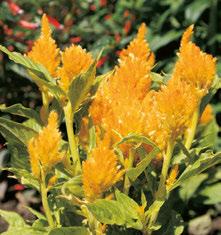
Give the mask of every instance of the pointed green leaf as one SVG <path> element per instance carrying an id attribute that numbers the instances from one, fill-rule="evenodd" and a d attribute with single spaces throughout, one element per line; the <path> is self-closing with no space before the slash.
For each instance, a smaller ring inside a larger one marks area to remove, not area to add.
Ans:
<path id="1" fill-rule="evenodd" d="M 41 122 L 40 118 L 38 114 L 35 110 L 28 108 L 25 107 L 21 104 L 14 104 L 14 105 L 7 107 L 4 105 L 0 105 L 0 111 L 5 112 L 16 115 L 32 119 L 34 119 L 39 123 L 41 124 Z"/>
<path id="2" fill-rule="evenodd" d="M 2 118 L 0 116 L 0 131 L 4 138 L 10 143 L 15 143 L 23 145 L 26 145 L 29 140 L 35 135 L 37 134 L 37 132 L 31 128 L 23 125 L 23 124 L 12 121 L 8 119 Z"/>
<path id="3" fill-rule="evenodd" d="M 97 60 L 95 60 L 86 73 L 79 76 L 74 79 L 73 80 L 70 86 L 69 90 L 68 95 L 74 111 L 76 112 L 79 108 L 80 106 L 87 97 L 90 90 L 94 82 L 95 77 L 96 73 L 96 66 Z"/>
<path id="4" fill-rule="evenodd" d="M 99 221 L 105 224 L 111 224 L 122 225 L 126 224 L 126 217 L 124 211 L 122 207 L 117 201 L 101 199 L 99 199 L 94 202 L 94 203 L 87 205 L 88 208 L 91 212 L 96 218 Z"/>
<path id="5" fill-rule="evenodd" d="M 201 154 L 201 156 L 192 164 L 187 167 L 178 179 L 170 190 L 172 190 L 179 186 L 184 182 L 191 177 L 201 173 L 205 170 L 217 164 L 221 163 L 221 152 L 214 154 L 210 152 L 206 152 L 206 153 Z"/>
<path id="6" fill-rule="evenodd" d="M 47 87 L 52 94 L 53 94 L 58 100 L 61 95 L 65 95 L 64 91 L 58 86 L 57 87 L 55 79 L 53 79 L 48 71 L 44 66 L 40 64 L 35 62 L 28 57 L 19 53 L 15 52 L 11 52 L 5 47 L 0 45 L 0 50 L 7 54 L 12 61 L 23 66 L 29 71 L 30 71 L 31 76 L 35 83 L 38 85 Z"/>
<path id="7" fill-rule="evenodd" d="M 29 234 L 38 235 L 47 235 L 48 233 L 46 229 L 42 230 L 43 229 L 39 230 L 30 226 L 26 224 L 22 217 L 18 214 L 14 212 L 8 211 L 0 210 L 0 216 L 2 216 L 4 220 L 5 220 L 9 223 L 9 227 L 7 231 L 2 233 L 2 235 L 15 235 L 13 234 L 20 235 L 31 235 Z"/>

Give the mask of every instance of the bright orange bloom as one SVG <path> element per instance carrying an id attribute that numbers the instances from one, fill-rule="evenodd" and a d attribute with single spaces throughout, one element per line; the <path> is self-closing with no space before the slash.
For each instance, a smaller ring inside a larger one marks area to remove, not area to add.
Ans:
<path id="1" fill-rule="evenodd" d="M 182 80 L 192 84 L 200 93 L 201 91 L 201 96 L 204 96 L 208 91 L 211 86 L 215 76 L 216 69 L 216 65 L 215 63 L 216 59 L 212 57 L 212 56 L 201 51 L 200 48 L 190 41 L 193 31 L 193 26 L 190 26 L 184 33 L 181 42 L 180 51 L 178 54 L 179 58 L 175 66 L 173 74 L 173 78 Z"/>
<path id="2" fill-rule="evenodd" d="M 192 116 L 197 106 L 198 102 L 198 97 L 194 91 L 195 91 L 191 85 L 179 80 L 170 80 L 168 86 L 163 86 L 160 91 L 151 93 L 153 94 L 150 100 L 144 100 L 144 108 L 147 118 L 145 119 L 145 123 L 144 128 L 147 135 L 163 150 L 166 146 L 169 141 L 175 141 L 177 137 L 181 136 L 184 132 L 188 126 Z M 145 102 L 147 103 L 145 106 Z"/>
<path id="3" fill-rule="evenodd" d="M 208 104 L 202 114 L 200 118 L 200 123 L 202 124 L 206 124 L 212 121 L 214 117 L 213 115 L 213 111 L 212 106 Z"/>
<path id="4" fill-rule="evenodd" d="M 65 50 L 62 54 L 62 67 L 59 68 L 57 73 L 60 78 L 59 83 L 59 84 L 65 92 L 66 91 L 67 91 L 72 80 L 77 76 L 87 71 L 90 65 L 92 64 L 93 60 L 91 54 L 86 52 L 86 50 L 82 49 L 82 47 L 78 45 L 71 45 L 70 47 L 65 49 Z"/>
<path id="5" fill-rule="evenodd" d="M 51 170 L 51 168 L 59 162 L 62 161 L 63 155 L 64 154 L 60 151 L 61 145 L 61 134 L 58 129 L 58 117 L 56 112 L 52 111 L 49 116 L 48 121 L 48 125 L 41 130 L 38 135 L 34 137 L 29 141 L 28 146 L 28 150 L 30 158 L 31 166 L 33 175 L 37 178 L 39 179 L 40 177 L 40 165 L 42 168 L 42 170 L 46 173 Z"/>
<path id="6" fill-rule="evenodd" d="M 41 21 L 42 26 L 40 38 L 36 40 L 32 49 L 28 54 L 28 58 L 29 57 L 34 61 L 41 64 L 48 70 L 51 75 L 51 76 L 55 77 L 56 75 L 56 70 L 58 66 L 60 63 L 59 50 L 55 42 L 52 38 L 51 35 L 51 31 L 48 20 L 47 16 L 44 14 Z"/>
<path id="7" fill-rule="evenodd" d="M 102 81 L 100 86 L 95 96 L 95 98 L 90 108 L 90 113 L 94 123 L 97 126 L 101 126 L 108 134 L 112 136 L 112 141 L 116 142 L 120 140 L 119 135 L 124 136 L 133 133 L 142 134 L 143 123 L 143 119 L 145 115 L 142 111 L 142 101 L 150 89 L 151 83 L 150 75 L 151 67 L 147 57 L 149 55 L 144 56 L 143 51 L 140 47 L 144 44 L 144 52 L 146 49 L 146 53 L 149 53 L 149 47 L 144 38 L 146 27 L 144 24 L 140 27 L 137 37 L 121 55 L 119 65 L 116 66 L 114 75 Z M 122 145 L 121 147 L 124 153 L 128 154 L 128 146 Z"/>
<path id="8" fill-rule="evenodd" d="M 136 57 L 141 59 L 144 61 L 148 61 L 149 66 L 152 67 L 154 63 L 154 55 L 151 51 L 147 42 L 145 38 L 145 36 L 147 32 L 147 28 L 145 24 L 143 23 L 142 23 L 138 30 L 137 36 L 135 37 L 133 41 L 131 41 L 127 48 L 122 50 L 120 54 L 120 59 L 121 61 L 130 56 Z"/>
<path id="9" fill-rule="evenodd" d="M 111 188 L 114 184 L 120 180 L 124 172 L 123 170 L 119 170 L 117 161 L 117 157 L 112 150 L 108 148 L 106 143 L 101 142 L 98 147 L 93 150 L 91 156 L 87 160 L 83 162 L 83 187 L 86 199 L 92 201 L 98 198 L 101 198 L 103 193 Z"/>

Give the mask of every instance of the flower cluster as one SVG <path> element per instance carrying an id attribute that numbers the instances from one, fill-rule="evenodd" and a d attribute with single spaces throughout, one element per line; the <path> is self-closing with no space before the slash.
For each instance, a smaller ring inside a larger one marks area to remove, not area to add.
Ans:
<path id="1" fill-rule="evenodd" d="M 43 65 L 50 73 L 52 77 L 57 78 L 58 76 L 58 83 L 61 88 L 66 92 L 67 92 L 70 84 L 73 79 L 77 76 L 87 71 L 87 70 L 92 63 L 93 59 L 91 54 L 86 52 L 86 50 L 81 48 L 81 46 L 72 44 L 70 47 L 65 49 L 65 51 L 60 53 L 60 49 L 57 48 L 56 42 L 52 39 L 51 34 L 51 30 L 49 24 L 48 17 L 44 14 L 42 18 L 42 25 L 41 34 L 39 38 L 35 43 L 28 55 L 32 60 Z"/>
<path id="2" fill-rule="evenodd" d="M 37 136 L 36 136 L 31 139 L 30 140 L 28 144 L 28 150 L 30 158 L 31 166 L 33 175 L 37 178 L 39 179 L 41 175 L 41 168 L 44 173 L 44 174 L 52 169 L 52 167 L 56 165 L 57 163 L 62 161 L 64 154 L 61 150 L 61 134 L 58 129 L 58 117 L 56 112 L 52 111 L 49 116 L 47 126 L 42 129 Z"/>

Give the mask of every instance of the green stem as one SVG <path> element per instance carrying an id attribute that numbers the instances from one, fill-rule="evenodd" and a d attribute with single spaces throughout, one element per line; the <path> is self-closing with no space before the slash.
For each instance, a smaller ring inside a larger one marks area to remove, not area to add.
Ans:
<path id="1" fill-rule="evenodd" d="M 124 181 L 124 185 L 123 192 L 127 195 L 129 194 L 129 190 L 131 185 L 130 181 L 127 175 L 125 173 Z M 128 165 L 126 168 L 126 170 L 131 169 L 129 168 L 133 167 L 134 159 L 134 154 L 133 150 L 134 149 L 130 150 L 129 154 L 129 158 Z"/>
<path id="2" fill-rule="evenodd" d="M 194 113 L 192 117 L 192 118 L 190 126 L 187 131 L 186 136 L 185 146 L 188 151 L 190 149 L 195 136 L 197 126 L 199 118 L 199 106 Z"/>
<path id="3" fill-rule="evenodd" d="M 153 204 L 154 209 L 152 215 L 151 213 L 148 226 L 148 230 L 155 224 L 158 217 L 159 212 L 161 207 L 163 203 L 159 203 L 160 201 L 164 202 L 165 201 L 167 197 L 166 188 L 166 181 L 171 160 L 173 154 L 174 146 L 174 142 L 172 141 L 171 140 L 168 144 L 166 154 L 165 154 L 162 168 L 161 173 L 159 185 L 156 194 L 155 204 Z M 150 231 L 146 231 L 146 234 L 151 235 L 152 233 L 151 229 Z"/>
<path id="4" fill-rule="evenodd" d="M 41 120 L 44 121 L 42 122 L 46 124 L 48 119 L 49 109 L 49 104 L 50 102 L 48 96 L 46 92 L 42 91 L 42 106 L 40 116 L 41 114 Z"/>
<path id="5" fill-rule="evenodd" d="M 65 119 L 67 131 L 68 138 L 70 151 L 74 161 L 75 165 L 75 173 L 77 174 L 81 172 L 81 164 L 78 150 L 78 146 L 75 139 L 73 126 L 74 114 L 72 110 L 72 107 L 70 102 L 68 102 L 68 103 L 64 108 Z M 72 159 L 68 159 L 68 164 L 71 170 L 72 169 L 73 169 L 72 163 Z"/>
<path id="6" fill-rule="evenodd" d="M 45 182 L 45 176 L 42 172 L 42 176 L 41 179 L 42 177 L 40 184 L 41 191 L 42 203 L 45 213 L 46 217 L 50 227 L 53 228 L 55 227 L 55 225 L 51 212 L 48 202 L 47 195 L 47 190 Z"/>

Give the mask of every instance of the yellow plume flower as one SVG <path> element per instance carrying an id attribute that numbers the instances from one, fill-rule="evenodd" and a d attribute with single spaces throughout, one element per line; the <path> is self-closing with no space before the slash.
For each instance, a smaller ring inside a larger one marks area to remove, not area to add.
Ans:
<path id="1" fill-rule="evenodd" d="M 145 39 L 145 36 L 147 32 L 147 28 L 145 24 L 146 23 L 142 23 L 139 28 L 138 31 L 138 32 L 134 40 L 130 42 L 130 43 L 127 48 L 122 50 L 120 54 L 120 61 L 122 61 L 129 56 L 131 56 L 139 58 L 144 61 L 148 61 L 149 66 L 152 67 L 154 63 L 154 55 L 151 51 L 149 47 L 149 45 Z"/>
<path id="2" fill-rule="evenodd" d="M 201 91 L 201 96 L 204 96 L 208 91 L 211 86 L 215 76 L 216 68 L 216 62 L 215 64 L 216 59 L 212 57 L 212 56 L 201 51 L 200 48 L 190 41 L 191 36 L 193 32 L 193 26 L 190 26 L 184 33 L 181 42 L 180 51 L 178 54 L 179 58 L 177 62 L 172 76 L 176 79 L 180 79 L 192 84 L 200 93 Z"/>
<path id="3" fill-rule="evenodd" d="M 166 187 L 168 191 L 171 187 L 172 187 L 175 182 L 179 172 L 179 166 L 176 164 L 171 170 L 169 175 L 166 181 Z"/>
<path id="4" fill-rule="evenodd" d="M 64 154 L 60 151 L 61 143 L 61 134 L 58 129 L 58 116 L 56 112 L 52 111 L 49 115 L 48 122 L 47 126 L 42 129 L 37 136 L 36 136 L 31 139 L 30 140 L 28 144 L 28 150 L 30 158 L 31 166 L 33 175 L 37 178 L 39 179 L 40 177 L 40 166 L 44 172 L 45 173 L 51 170 L 51 168 L 59 162 L 62 161 L 63 155 Z"/>
<path id="5" fill-rule="evenodd" d="M 200 124 L 207 124 L 212 121 L 214 116 L 213 115 L 213 111 L 212 106 L 208 104 L 202 114 L 200 118 Z"/>
<path id="6" fill-rule="evenodd" d="M 41 64 L 48 70 L 51 75 L 51 76 L 55 77 L 57 68 L 59 66 L 60 62 L 59 50 L 55 42 L 52 38 L 51 35 L 51 31 L 48 20 L 46 15 L 44 14 L 41 21 L 42 26 L 40 38 L 36 40 L 32 49 L 28 54 L 28 58 L 29 57 L 34 61 Z"/>
<path id="7" fill-rule="evenodd" d="M 148 109 L 145 112 L 147 117 L 145 120 L 144 128 L 147 135 L 163 150 L 166 146 L 169 141 L 174 141 L 177 137 L 182 135 L 188 126 L 191 119 L 193 113 L 197 106 L 198 102 L 198 97 L 193 87 L 183 81 L 175 80 L 170 80 L 168 86 L 162 87 L 160 91 L 154 92 L 151 98 L 150 96 L 151 101 L 144 101 L 148 104 L 143 106 Z M 150 107 L 152 107 L 150 111 Z"/>
<path id="8" fill-rule="evenodd" d="M 65 49 L 65 50 L 62 54 L 62 61 L 63 65 L 58 70 L 58 76 L 60 77 L 59 84 L 64 91 L 67 91 L 72 80 L 77 76 L 87 71 L 89 67 L 92 63 L 93 59 L 91 54 L 86 52 L 86 50 L 82 49 L 82 47 L 78 45 L 71 45 L 70 47 Z"/>
<path id="9" fill-rule="evenodd" d="M 101 142 L 98 147 L 97 147 L 92 151 L 92 155 L 85 161 L 83 163 L 83 187 L 86 199 L 92 201 L 98 198 L 101 198 L 103 193 L 111 188 L 115 183 L 119 181 L 124 173 L 124 171 L 119 169 L 117 161 L 117 157 L 112 150 L 108 148 L 106 143 Z"/>

